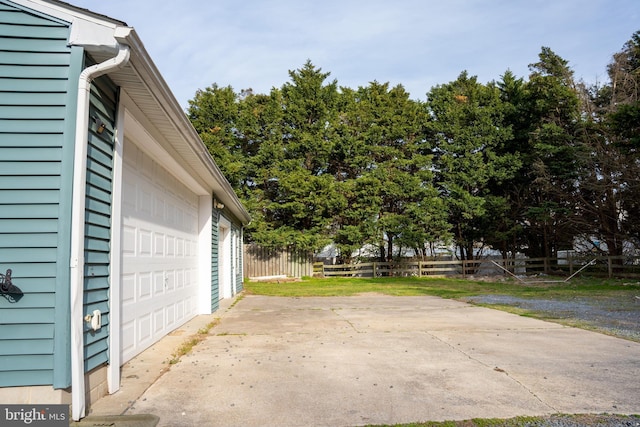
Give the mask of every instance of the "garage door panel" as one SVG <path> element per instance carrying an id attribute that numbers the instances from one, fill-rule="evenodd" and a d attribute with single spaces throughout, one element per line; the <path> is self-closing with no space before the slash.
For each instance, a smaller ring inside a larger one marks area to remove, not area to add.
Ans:
<path id="1" fill-rule="evenodd" d="M 138 229 L 137 231 L 138 251 L 136 255 L 143 257 L 145 256 L 150 257 L 152 253 L 152 239 L 153 235 L 151 231 L 146 229 Z"/>
<path id="2" fill-rule="evenodd" d="M 185 242 L 183 238 L 178 237 L 175 242 L 175 255 L 178 257 L 183 257 L 184 255 L 184 250 Z"/>
<path id="3" fill-rule="evenodd" d="M 167 236 L 166 241 L 166 256 L 171 257 L 175 256 L 175 240 L 176 240 L 174 236 Z"/>
<path id="4" fill-rule="evenodd" d="M 175 313 L 176 313 L 175 307 L 175 303 L 170 303 L 166 308 L 166 317 L 165 317 L 167 325 L 174 325 L 176 322 L 176 317 Z"/>
<path id="5" fill-rule="evenodd" d="M 176 313 L 176 317 L 178 320 L 182 320 L 184 318 L 185 314 L 185 302 L 183 301 L 179 301 L 181 302 L 176 303 L 175 307 Z"/>
<path id="6" fill-rule="evenodd" d="M 122 277 L 122 344 L 121 355 L 123 363 L 159 339 L 191 318 L 196 315 L 198 253 L 196 249 L 198 244 L 198 227 L 197 222 L 198 198 L 168 172 L 135 147 L 125 143 L 125 157 L 135 151 L 136 163 L 125 161 L 123 175 L 123 200 L 122 237 L 123 254 Z"/>
<path id="7" fill-rule="evenodd" d="M 122 289 L 121 296 L 123 305 L 126 305 L 135 303 L 135 283 L 136 277 L 135 279 L 135 274 L 124 274 L 121 279 Z"/>
<path id="8" fill-rule="evenodd" d="M 139 333 L 139 338 L 140 344 L 145 344 L 151 341 L 152 335 L 152 319 L 150 313 L 146 313 L 141 315 L 137 318 L 138 329 Z"/>
<path id="9" fill-rule="evenodd" d="M 154 208 L 153 215 L 154 219 L 159 220 L 163 220 L 164 218 L 165 213 L 166 209 L 166 203 L 163 197 L 156 197 L 154 200 Z"/>
<path id="10" fill-rule="evenodd" d="M 152 273 L 148 272 L 139 275 L 139 282 L 137 287 L 139 292 L 138 297 L 138 302 L 143 302 L 146 300 L 151 298 L 152 294 L 151 290 L 152 288 Z"/>
<path id="11" fill-rule="evenodd" d="M 176 270 L 175 279 L 176 290 L 181 290 L 184 288 L 185 272 L 181 270 L 177 271 Z"/>
<path id="12" fill-rule="evenodd" d="M 165 273 L 165 290 L 167 294 L 171 293 L 174 291 L 175 287 L 175 272 L 171 270 L 166 270 Z"/>
<path id="13" fill-rule="evenodd" d="M 153 200 L 152 196 L 145 188 L 140 191 L 138 202 L 138 210 L 141 216 L 141 218 L 145 218 L 150 219 L 152 216 L 151 204 Z"/>
<path id="14" fill-rule="evenodd" d="M 153 254 L 155 258 L 162 257 L 165 255 L 165 234 L 161 232 L 156 232 L 154 235 L 154 252 Z"/>
<path id="15" fill-rule="evenodd" d="M 156 309 L 154 313 L 154 329 L 155 333 L 161 333 L 163 329 L 165 326 L 164 317 L 165 319 L 165 309 L 163 308 L 159 308 L 161 309 Z"/>
<path id="16" fill-rule="evenodd" d="M 122 253 L 124 257 L 135 256 L 136 250 L 136 232 L 135 227 L 129 226 L 122 226 L 122 237 L 121 241 L 122 249 Z"/>
<path id="17" fill-rule="evenodd" d="M 154 295 L 159 296 L 163 295 L 164 293 L 164 284 L 165 282 L 164 277 L 164 273 L 160 272 L 154 272 Z"/>
<path id="18" fill-rule="evenodd" d="M 132 182 L 134 175 L 132 172 L 124 170 L 123 173 L 123 194 L 122 198 L 123 204 L 123 209 L 130 211 L 136 211 L 136 185 Z"/>
<path id="19" fill-rule="evenodd" d="M 136 334 L 136 324 L 134 320 L 131 320 L 127 322 L 122 321 L 121 332 L 121 351 L 125 354 L 131 353 L 135 350 Z"/>

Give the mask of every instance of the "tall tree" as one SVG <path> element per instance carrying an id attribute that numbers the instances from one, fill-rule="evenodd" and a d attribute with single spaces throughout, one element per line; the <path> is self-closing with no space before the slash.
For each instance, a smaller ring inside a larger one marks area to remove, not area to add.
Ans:
<path id="1" fill-rule="evenodd" d="M 579 101 L 572 71 L 567 61 L 560 57 L 547 47 L 542 47 L 538 62 L 530 65 L 531 73 L 526 87 L 525 106 L 526 116 L 529 123 L 528 133 L 529 137 L 527 155 L 523 159 L 529 170 L 524 171 L 530 182 L 525 195 L 528 207 L 525 217 L 527 224 L 527 243 L 526 252 L 531 256 L 553 257 L 559 249 L 571 249 L 576 232 L 572 222 L 575 202 L 575 189 L 580 168 L 579 162 L 585 157 L 579 136 L 581 125 Z"/>
<path id="2" fill-rule="evenodd" d="M 454 82 L 433 88 L 428 95 L 427 105 L 429 113 L 433 119 L 430 123 L 430 130 L 435 143 L 434 152 L 436 157 L 435 164 L 437 175 L 436 180 L 445 203 L 460 258 L 466 260 L 475 259 L 474 245 L 485 242 L 486 234 L 480 225 L 488 219 L 488 198 L 493 197 L 490 192 L 491 183 L 498 183 L 510 178 L 520 165 L 516 155 L 500 152 L 500 147 L 511 137 L 511 129 L 503 123 L 504 110 L 499 91 L 494 85 L 484 85 L 478 82 L 476 77 L 471 77 L 464 71 Z"/>
<path id="3" fill-rule="evenodd" d="M 622 51 L 614 55 L 613 60 L 608 69 L 611 82 L 612 105 L 616 107 L 610 114 L 608 118 L 608 124 L 615 140 L 614 144 L 620 151 L 625 158 L 624 163 L 626 167 L 620 191 L 624 194 L 621 198 L 621 217 L 624 223 L 625 235 L 630 241 L 634 243 L 636 248 L 640 248 L 640 192 L 640 48 L 640 31 L 636 31 L 624 45 Z"/>
<path id="4" fill-rule="evenodd" d="M 433 184 L 431 154 L 424 136 L 424 127 L 428 117 L 419 102 L 411 100 L 408 94 L 401 85 L 390 88 L 388 83 L 374 82 L 365 87 L 361 87 L 356 91 L 344 90 L 344 95 L 347 100 L 342 118 L 342 145 L 338 154 L 344 165 L 334 170 L 340 180 L 345 170 L 351 181 L 348 202 L 351 210 L 338 216 L 339 226 L 337 232 L 338 241 L 347 251 L 365 242 L 378 247 L 380 259 L 389 261 L 400 251 L 401 247 L 419 249 L 425 246 L 426 240 L 434 236 L 441 240 L 446 232 L 441 204 Z M 346 151 L 352 155 L 345 156 Z"/>
<path id="5" fill-rule="evenodd" d="M 526 81 L 507 71 L 497 83 L 482 84 L 464 72 L 455 81 L 432 88 L 425 103 L 411 100 L 403 87 L 375 82 L 357 89 L 339 88 L 336 81 L 309 61 L 289 74 L 291 81 L 265 95 L 214 85 L 196 93 L 187 113 L 215 160 L 254 218 L 246 233 L 247 239 L 269 246 L 316 249 L 333 240 L 345 261 L 365 244 L 377 247 L 379 257 L 389 261 L 406 247 L 423 256 L 429 246 L 452 237 L 462 259 L 473 259 L 482 245 L 489 245 L 510 257 L 523 250 L 529 256 L 554 256 L 558 250 L 571 248 L 576 238 L 593 242 L 593 246 L 616 256 L 632 241 L 640 245 L 640 163 L 638 159 L 640 120 L 640 32 L 636 32 L 608 66 L 609 83 L 597 88 L 575 82 L 568 62 L 544 46 Z"/>
<path id="6" fill-rule="evenodd" d="M 264 165 L 269 173 L 264 186 L 263 200 L 269 201 L 264 207 L 265 217 L 269 224 L 269 229 L 253 235 L 264 244 L 283 246 L 294 246 L 301 249 L 318 249 L 330 241 L 330 228 L 335 211 L 340 207 L 342 197 L 327 170 L 334 143 L 334 130 L 337 114 L 338 89 L 336 81 L 326 82 L 329 75 L 307 61 L 302 68 L 290 72 L 291 81 L 283 85 L 280 91 L 279 103 L 282 112 L 278 124 L 280 129 L 276 133 L 281 139 L 270 146 L 271 159 L 263 157 L 262 161 L 271 161 L 270 165 Z"/>
<path id="7" fill-rule="evenodd" d="M 512 129 L 511 135 L 498 150 L 502 154 L 508 154 L 517 155 L 521 161 L 519 170 L 510 178 L 503 181 L 491 189 L 492 194 L 499 195 L 500 199 L 493 200 L 490 206 L 492 222 L 487 224 L 489 235 L 487 241 L 492 247 L 500 251 L 504 258 L 514 257 L 528 246 L 524 231 L 528 225 L 525 216 L 528 208 L 528 204 L 525 196 L 531 184 L 530 171 L 530 163 L 533 157 L 533 146 L 529 143 L 530 133 L 530 119 L 526 84 L 523 78 L 518 78 L 508 69 L 497 83 L 504 109 L 504 124 Z"/>
<path id="8" fill-rule="evenodd" d="M 637 216 L 640 212 L 640 165 L 638 161 L 638 149 L 640 124 L 640 32 L 636 32 L 619 53 L 613 55 L 612 61 L 608 67 L 609 83 L 602 87 L 587 89 L 590 96 L 582 97 L 591 103 L 584 108 L 591 114 L 585 114 L 586 120 L 584 125 L 583 140 L 589 151 L 587 166 L 583 170 L 578 194 L 579 198 L 576 207 L 579 213 L 577 220 L 583 233 L 582 240 L 592 244 L 593 249 L 614 256 L 622 256 L 626 245 L 640 243 Z"/>
<path id="9" fill-rule="evenodd" d="M 243 135 L 238 132 L 239 98 L 231 86 L 222 87 L 215 84 L 205 89 L 197 91 L 193 100 L 189 101 L 188 115 L 193 125 L 226 178 L 230 181 L 235 189 L 239 188 L 249 175 L 245 169 L 251 154 Z"/>

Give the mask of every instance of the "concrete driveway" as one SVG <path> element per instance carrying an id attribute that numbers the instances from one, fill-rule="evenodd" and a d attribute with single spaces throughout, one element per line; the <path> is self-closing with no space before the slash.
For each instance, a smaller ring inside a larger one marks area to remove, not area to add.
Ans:
<path id="1" fill-rule="evenodd" d="M 248 295 L 224 312 L 219 325 L 212 329 L 208 337 L 139 396 L 129 398 L 125 414 L 154 414 L 160 417 L 160 426 L 348 426 L 403 423 L 433 420 L 458 420 L 479 417 L 507 417 L 561 413 L 640 413 L 640 344 L 600 334 L 434 297 L 395 297 L 376 295 L 352 297 L 286 298 Z M 102 406 L 96 405 L 97 413 L 109 411 L 109 396 Z"/>

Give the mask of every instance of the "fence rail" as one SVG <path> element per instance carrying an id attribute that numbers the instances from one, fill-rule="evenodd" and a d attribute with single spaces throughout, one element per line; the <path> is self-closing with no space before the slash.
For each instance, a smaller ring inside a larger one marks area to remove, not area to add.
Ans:
<path id="1" fill-rule="evenodd" d="M 485 259 L 464 261 L 458 260 L 436 260 L 392 262 L 377 262 L 334 265 L 319 263 L 314 263 L 314 274 L 326 277 L 351 277 L 410 276 L 418 277 L 439 276 L 485 276 L 510 274 L 517 277 L 543 274 L 547 275 L 570 276 L 582 270 L 594 275 L 612 277 L 616 276 L 633 277 L 640 277 L 640 257 L 614 257 L 605 256 L 599 257 L 539 258 L 495 259 Z"/>
<path id="2" fill-rule="evenodd" d="M 391 262 L 368 262 L 336 265 L 323 263 L 314 263 L 312 252 L 288 250 L 273 250 L 250 244 L 244 246 L 244 276 L 252 278 L 276 276 L 299 277 L 316 275 L 327 277 L 359 277 L 404 276 L 426 277 L 431 276 L 470 276 L 513 275 L 519 277 L 543 274 L 568 277 L 584 268 L 584 274 L 612 277 L 640 277 L 640 256 L 613 257 L 609 256 L 579 256 L 573 255 L 557 258 L 520 258 L 512 259 L 492 258 L 464 261 L 452 259 L 414 260 Z"/>

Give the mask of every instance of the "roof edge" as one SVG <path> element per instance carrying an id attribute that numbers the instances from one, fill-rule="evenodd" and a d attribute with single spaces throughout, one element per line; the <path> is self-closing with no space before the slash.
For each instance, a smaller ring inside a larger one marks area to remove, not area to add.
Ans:
<path id="1" fill-rule="evenodd" d="M 59 0 L 8 0 L 11 2 L 38 12 L 69 22 L 71 26 L 70 44 L 84 47 L 88 52 L 115 53 L 120 45 L 127 45 L 131 50 L 130 64 L 146 89 L 166 116 L 175 130 L 186 143 L 195 159 L 202 163 L 209 176 L 201 176 L 214 193 L 244 225 L 250 223 L 251 217 L 238 198 L 229 182 L 218 167 L 153 61 L 140 38 L 133 27 L 128 27 L 126 23 Z"/>
<path id="2" fill-rule="evenodd" d="M 132 31 L 127 41 L 133 52 L 131 63 L 135 70 L 139 73 L 141 80 L 145 82 L 149 91 L 153 94 L 159 106 L 163 109 L 165 114 L 170 118 L 176 129 L 188 143 L 192 152 L 207 168 L 211 175 L 210 179 L 206 179 L 207 183 L 212 186 L 217 196 L 244 225 L 248 224 L 251 219 L 249 214 L 241 203 L 232 187 L 215 162 L 182 108 L 154 63 L 136 32 Z"/>

